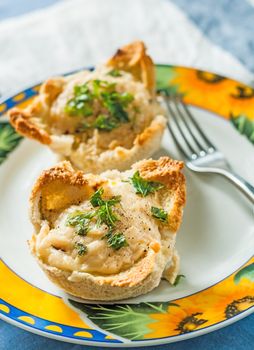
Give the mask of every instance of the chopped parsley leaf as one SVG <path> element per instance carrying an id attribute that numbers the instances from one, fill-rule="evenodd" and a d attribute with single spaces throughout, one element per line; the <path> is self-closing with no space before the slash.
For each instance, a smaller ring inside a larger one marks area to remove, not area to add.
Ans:
<path id="1" fill-rule="evenodd" d="M 126 92 L 122 93 L 117 92 L 115 89 L 116 84 L 103 80 L 95 79 L 90 82 L 86 82 L 85 84 L 74 87 L 74 97 L 68 101 L 65 107 L 65 112 L 71 116 L 81 116 L 86 117 L 93 116 L 93 109 L 95 100 L 103 106 L 103 114 L 98 113 L 95 117 L 96 117 L 94 122 L 86 123 L 81 124 L 83 129 L 94 128 L 105 131 L 110 131 L 118 127 L 121 123 L 125 123 L 129 122 L 129 117 L 126 108 L 134 98 L 132 94 Z"/>
<path id="2" fill-rule="evenodd" d="M 91 220 L 94 216 L 95 215 L 94 212 L 84 213 L 78 211 L 69 215 L 66 222 L 67 226 L 70 226 L 75 228 L 75 232 L 79 235 L 84 236 L 89 230 L 89 225 Z"/>
<path id="3" fill-rule="evenodd" d="M 110 203 L 109 204 L 109 205 L 113 206 L 111 205 L 115 205 L 119 203 L 120 203 L 121 199 L 121 197 L 119 194 L 118 196 L 114 196 L 106 202 Z"/>
<path id="4" fill-rule="evenodd" d="M 178 274 L 173 285 L 176 286 L 179 284 L 182 278 L 185 278 L 185 275 L 180 274 L 179 276 Z"/>
<path id="5" fill-rule="evenodd" d="M 139 171 L 136 171 L 132 177 L 131 176 L 130 180 L 132 184 L 135 189 L 136 193 L 141 195 L 143 197 L 147 196 L 149 194 L 159 190 L 163 188 L 165 186 L 164 185 L 158 182 L 150 181 L 148 181 L 142 178 L 140 175 Z"/>
<path id="6" fill-rule="evenodd" d="M 118 77 L 122 76 L 122 75 L 119 70 L 115 69 L 113 69 L 106 74 L 109 75 L 113 77 Z"/>
<path id="7" fill-rule="evenodd" d="M 119 220 L 117 216 L 113 213 L 112 207 L 119 203 L 120 203 L 121 197 L 119 196 L 112 197 L 111 199 L 107 200 L 102 199 L 102 195 L 104 192 L 103 188 L 99 188 L 93 195 L 90 199 L 90 203 L 95 207 L 98 207 L 97 211 L 96 209 L 96 213 L 97 221 L 98 225 L 105 224 L 111 228 L 114 227 L 115 223 Z"/>
<path id="8" fill-rule="evenodd" d="M 75 86 L 74 89 L 74 97 L 68 101 L 65 107 L 65 112 L 71 116 L 75 116 L 75 115 L 88 117 L 88 116 L 92 115 L 93 111 L 92 108 L 93 96 L 89 89 L 87 85 L 87 83 L 84 84 L 79 86 Z"/>
<path id="9" fill-rule="evenodd" d="M 160 208 L 155 207 L 151 207 L 152 216 L 159 220 L 163 222 L 167 222 L 168 218 L 168 215 L 166 211 Z"/>
<path id="10" fill-rule="evenodd" d="M 117 92 L 104 92 L 100 95 L 102 96 L 102 100 L 104 107 L 106 107 L 109 112 L 117 121 L 125 123 L 129 121 L 128 113 L 125 111 L 124 107 L 125 107 L 133 100 L 133 96 L 127 93 L 121 94 Z"/>
<path id="11" fill-rule="evenodd" d="M 99 115 L 96 119 L 94 123 L 93 124 L 94 127 L 98 129 L 106 131 L 110 131 L 114 129 L 119 125 L 114 118 L 109 117 L 105 115 Z"/>
<path id="12" fill-rule="evenodd" d="M 74 95 L 78 97 L 79 96 L 85 95 L 89 95 L 90 93 L 87 83 L 84 83 L 86 84 L 74 86 Z"/>
<path id="13" fill-rule="evenodd" d="M 133 101 L 134 99 L 133 95 L 127 92 L 123 92 L 125 93 L 119 94 L 118 98 L 120 102 L 121 103 L 122 103 L 124 107 L 127 107 L 129 103 Z"/>
<path id="14" fill-rule="evenodd" d="M 98 221 L 98 225 L 103 224 L 105 224 L 110 227 L 113 227 L 118 220 L 119 220 L 117 216 L 113 213 L 112 206 L 106 201 L 105 203 L 98 208 L 97 213 Z"/>
<path id="15" fill-rule="evenodd" d="M 91 203 L 93 207 L 97 207 L 103 204 L 103 200 L 102 197 L 101 197 L 104 192 L 103 188 L 99 188 L 91 197 L 90 199 L 90 203 Z"/>
<path id="16" fill-rule="evenodd" d="M 101 97 L 101 93 L 106 91 L 109 92 L 113 91 L 115 87 L 116 84 L 115 83 L 111 83 L 107 81 L 103 80 L 96 79 L 92 81 L 93 89 L 93 93 L 94 97 L 100 98 Z"/>
<path id="17" fill-rule="evenodd" d="M 121 202 L 121 196 L 114 196 L 106 200 L 102 198 L 104 192 L 103 188 L 100 188 L 91 196 L 90 201 L 91 205 L 95 208 L 93 211 L 86 213 L 80 212 L 78 211 L 74 213 L 69 215 L 65 224 L 69 226 L 75 227 L 75 232 L 79 235 L 85 235 L 89 230 L 89 225 L 92 218 L 96 218 L 98 225 L 104 224 L 108 226 L 108 232 L 103 238 L 107 238 L 108 246 L 116 250 L 128 245 L 128 244 L 124 235 L 122 232 L 114 233 L 116 223 L 119 219 L 113 211 L 113 207 Z M 87 247 L 80 243 L 76 243 L 74 248 L 78 249 L 78 255 L 83 255 L 87 252 Z"/>
<path id="18" fill-rule="evenodd" d="M 119 123 L 114 119 L 116 118 L 109 117 L 106 115 L 100 115 L 95 119 L 96 120 L 92 123 L 83 122 L 81 126 L 80 126 L 78 130 L 83 131 L 86 129 L 95 128 L 104 131 L 110 131 L 118 127 L 119 125 Z"/>
<path id="19" fill-rule="evenodd" d="M 114 250 L 118 250 L 123 247 L 128 246 L 128 244 L 126 238 L 123 233 L 119 232 L 120 233 L 111 233 L 107 238 L 107 240 L 109 247 L 113 248 Z"/>
<path id="20" fill-rule="evenodd" d="M 79 243 L 75 243 L 75 247 L 78 251 L 78 255 L 81 256 L 83 256 L 87 251 L 87 246 L 83 245 L 85 244 Z"/>

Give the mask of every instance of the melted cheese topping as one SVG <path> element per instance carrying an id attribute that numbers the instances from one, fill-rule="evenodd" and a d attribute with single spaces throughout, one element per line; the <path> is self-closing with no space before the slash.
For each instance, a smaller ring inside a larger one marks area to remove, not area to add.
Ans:
<path id="1" fill-rule="evenodd" d="M 36 249 L 37 253 L 42 260 L 49 265 L 67 271 L 91 272 L 89 273 L 104 275 L 115 274 L 130 268 L 136 262 L 144 257 L 147 253 L 148 249 L 152 249 L 156 252 L 160 251 L 161 237 L 158 226 L 158 221 L 151 216 L 151 206 L 159 206 L 157 196 L 137 197 L 133 188 L 129 183 L 112 180 L 108 181 L 107 185 L 103 186 L 104 190 L 105 196 L 109 198 L 115 195 L 121 195 L 121 203 L 112 208 L 114 213 L 118 216 L 119 220 L 116 224 L 115 232 L 123 232 L 129 245 L 116 250 L 108 246 L 107 241 L 103 236 L 107 233 L 107 225 L 98 226 L 95 221 L 92 221 L 91 227 L 86 236 L 76 235 L 75 228 L 65 225 L 68 215 L 77 211 L 87 212 L 93 209 L 89 201 L 85 201 L 79 205 L 72 206 L 65 210 L 57 219 L 51 229 L 46 225 L 36 237 Z M 78 242 L 87 246 L 87 252 L 83 256 L 79 256 L 74 244 Z"/>

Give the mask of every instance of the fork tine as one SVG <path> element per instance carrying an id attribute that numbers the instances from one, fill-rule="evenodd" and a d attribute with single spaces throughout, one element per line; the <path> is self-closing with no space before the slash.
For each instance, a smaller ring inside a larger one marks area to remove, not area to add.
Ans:
<path id="1" fill-rule="evenodd" d="M 182 154 L 185 158 L 190 159 L 191 157 L 185 150 L 180 143 L 175 135 L 175 134 L 172 127 L 171 128 L 171 124 L 167 121 L 167 126 L 170 133 L 176 145 L 177 145 L 178 149 Z M 161 95 L 163 98 L 164 102 L 166 105 L 168 109 L 169 113 L 171 113 L 171 111 L 168 100 L 168 96 L 163 90 Z"/>
<path id="2" fill-rule="evenodd" d="M 196 130 L 200 137 L 203 141 L 208 147 L 208 152 L 210 152 L 216 150 L 216 148 L 213 144 L 208 138 L 202 130 L 194 118 L 192 114 L 186 105 L 182 100 L 180 97 L 179 102 L 186 114 L 188 118 L 191 122 L 193 127 L 195 127 Z M 187 125 L 186 119 L 185 121 L 186 125 Z M 194 134 L 190 131 L 192 134 L 192 135 Z M 188 128 L 190 129 L 189 126 Z M 179 107 L 178 108 L 179 110 Z"/>
<path id="3" fill-rule="evenodd" d="M 199 149 L 199 155 L 205 155 L 204 147 L 205 146 L 201 144 L 195 135 L 190 127 L 188 122 L 186 120 L 186 116 L 179 107 L 179 104 L 183 104 L 180 96 L 178 95 L 173 95 L 175 96 L 171 99 L 174 103 L 175 108 L 180 116 L 181 116 L 181 120 L 182 120 L 184 124 L 186 129 L 187 129 L 191 136 L 193 141 L 198 149 Z"/>
<path id="4" fill-rule="evenodd" d="M 176 126 L 179 133 L 182 137 L 185 142 L 186 147 L 188 150 L 190 154 L 187 153 L 181 145 L 181 143 L 177 141 L 177 138 L 169 121 L 168 124 L 168 128 L 175 142 L 184 155 L 188 158 L 193 159 L 193 155 L 197 156 L 196 155 L 197 153 L 195 149 L 194 149 L 184 133 L 178 121 L 177 115 L 171 106 L 168 99 L 170 96 L 167 91 L 163 91 L 163 93 L 164 101 L 171 116 L 174 121 L 175 126 Z"/>
<path id="5" fill-rule="evenodd" d="M 191 156 L 187 154 L 187 153 L 181 145 L 178 140 L 174 133 L 174 131 L 173 131 L 169 122 L 167 122 L 167 126 L 170 133 L 174 141 L 178 148 L 178 149 L 182 154 L 185 158 L 190 159 L 191 157 Z"/>

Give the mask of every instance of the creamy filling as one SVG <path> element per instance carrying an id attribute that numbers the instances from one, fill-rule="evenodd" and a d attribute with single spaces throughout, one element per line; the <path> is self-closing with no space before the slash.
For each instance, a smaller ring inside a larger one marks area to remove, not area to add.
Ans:
<path id="1" fill-rule="evenodd" d="M 105 195 L 110 197 L 118 195 L 121 195 L 121 202 L 113 208 L 114 213 L 120 219 L 116 223 L 115 231 L 123 233 L 127 241 L 128 245 L 115 250 L 109 246 L 105 235 L 108 231 L 108 227 L 104 224 L 98 225 L 95 217 L 91 220 L 89 229 L 86 235 L 82 236 L 78 235 L 74 227 L 66 225 L 69 216 L 77 211 L 85 213 L 90 212 L 94 209 L 89 201 L 85 201 L 79 205 L 74 205 L 62 212 L 54 223 L 51 229 L 46 225 L 44 227 L 36 237 L 36 250 L 41 260 L 51 266 L 70 272 L 76 271 L 104 275 L 116 274 L 129 268 L 146 255 L 149 249 L 153 249 L 154 244 L 160 247 L 161 243 L 161 236 L 158 223 L 151 215 L 151 206 L 160 206 L 157 196 L 153 195 L 144 198 L 138 197 L 130 184 L 122 181 L 117 181 L 112 178 L 104 187 Z M 87 247 L 87 251 L 84 255 L 80 256 L 76 248 L 77 242 Z"/>
<path id="2" fill-rule="evenodd" d="M 74 150 L 78 148 L 80 144 L 84 144 L 86 154 L 94 155 L 94 153 L 98 154 L 108 149 L 113 149 L 119 145 L 129 150 L 133 146 L 133 142 L 137 135 L 141 133 L 151 122 L 155 116 L 162 113 L 161 107 L 156 102 L 152 100 L 150 94 L 142 83 L 134 80 L 131 74 L 121 71 L 121 77 L 113 77 L 107 74 L 111 69 L 103 66 L 93 71 L 84 71 L 67 78 L 63 90 L 57 97 L 49 109 L 48 114 L 43 116 L 43 126 L 47 125 L 47 129 L 50 134 L 60 136 L 73 135 L 74 138 L 72 144 Z M 87 117 L 75 115 L 70 115 L 65 111 L 66 104 L 74 97 L 74 87 L 82 85 L 97 80 L 95 79 L 115 84 L 115 90 L 119 93 L 127 93 L 133 96 L 133 100 L 125 108 L 130 122 L 123 123 L 119 123 L 119 126 L 108 131 L 92 128 L 83 129 L 79 127 L 83 123 L 91 124 L 95 119 L 96 115 L 105 114 L 106 110 L 101 104 L 95 101 L 92 106 L 93 114 Z"/>

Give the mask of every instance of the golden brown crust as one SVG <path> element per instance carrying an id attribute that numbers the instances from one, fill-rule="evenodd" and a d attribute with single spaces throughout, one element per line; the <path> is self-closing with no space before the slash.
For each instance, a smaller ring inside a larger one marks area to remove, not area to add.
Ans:
<path id="1" fill-rule="evenodd" d="M 98 186 L 102 184 L 101 179 L 95 176 L 86 175 L 81 171 L 74 171 L 70 163 L 66 161 L 64 161 L 43 172 L 41 176 L 37 180 L 33 188 L 30 198 L 31 207 L 32 213 L 37 210 L 36 206 L 38 205 L 36 198 L 40 195 L 40 213 L 41 219 L 45 219 L 51 222 L 52 218 L 67 207 L 73 204 L 79 203 L 90 197 L 90 196 Z"/>
<path id="2" fill-rule="evenodd" d="M 148 160 L 143 160 L 135 164 L 134 167 L 139 169 L 140 173 L 142 177 L 148 180 L 158 181 L 164 183 L 173 185 L 175 181 L 175 176 L 178 176 L 184 165 L 182 161 L 175 160 L 168 157 L 162 157 L 157 160 L 150 159 Z"/>
<path id="3" fill-rule="evenodd" d="M 63 90 L 63 88 L 65 84 L 65 79 L 61 77 L 57 77 L 59 78 L 49 79 L 43 84 L 42 85 L 40 89 L 40 94 L 44 95 L 44 99 L 46 104 L 49 106 L 52 104 L 57 97 Z"/>
<path id="4" fill-rule="evenodd" d="M 50 79 L 43 83 L 40 89 L 39 94 L 26 109 L 17 108 L 15 107 L 8 111 L 10 122 L 17 132 L 24 136 L 38 141 L 43 144 L 48 145 L 52 142 L 51 138 L 48 132 L 44 130 L 35 123 L 32 118 L 38 117 L 42 114 L 45 114 L 46 110 L 50 107 L 52 103 L 56 98 L 62 91 L 65 82 L 64 78 L 58 77 L 60 78 Z"/>
<path id="5" fill-rule="evenodd" d="M 158 160 L 153 160 L 153 159 L 141 161 L 135 164 L 133 168 L 139 169 L 140 175 L 144 178 L 148 180 L 155 181 L 162 183 L 168 188 L 171 197 L 173 197 L 173 201 L 171 198 L 172 205 L 170 207 L 168 214 L 169 215 L 168 224 L 170 231 L 177 232 L 181 223 L 182 217 L 182 210 L 185 204 L 186 200 L 186 191 L 185 178 L 181 171 L 184 165 L 182 161 L 173 160 L 168 157 L 162 157 Z"/>
<path id="6" fill-rule="evenodd" d="M 138 135 L 134 141 L 134 145 L 136 145 L 140 147 L 144 147 L 147 144 L 151 143 L 155 135 L 162 135 L 162 134 L 164 131 L 164 127 L 165 127 L 164 123 L 156 122 L 152 123 L 148 127 L 144 129 L 142 133 Z"/>
<path id="7" fill-rule="evenodd" d="M 143 82 L 153 96 L 155 92 L 155 70 L 153 62 L 151 58 L 146 53 L 146 47 L 142 41 L 136 41 L 117 50 L 115 54 L 107 63 L 107 65 L 129 72 L 138 80 Z"/>
<path id="8" fill-rule="evenodd" d="M 71 294 L 88 299 L 111 300 L 117 300 L 145 293 L 157 286 L 160 280 L 163 271 L 165 267 L 165 260 L 160 253 L 161 249 L 160 245 L 157 241 L 151 242 L 147 254 L 130 268 L 120 273 L 108 276 L 93 276 L 92 274 L 79 272 L 75 273 L 60 270 L 44 263 L 36 253 L 36 235 L 30 240 L 30 245 L 32 252 L 45 272 L 52 281 Z M 94 191 L 105 182 L 107 177 L 97 175 L 85 174 L 81 171 L 75 171 L 72 167 L 69 162 L 64 161 L 44 172 L 37 180 L 31 195 L 31 218 L 35 228 L 36 233 L 40 232 L 42 225 L 50 225 L 63 210 L 71 205 L 79 203 L 89 198 Z M 137 163 L 133 166 L 134 170 L 138 169 L 143 177 L 150 180 L 159 181 L 165 183 L 165 190 L 162 190 L 165 202 L 167 202 L 167 195 L 171 203 L 169 211 L 169 223 L 166 228 L 166 224 L 163 229 L 167 235 L 169 231 L 176 232 L 181 222 L 183 206 L 185 202 L 185 183 L 183 175 L 180 172 L 183 166 L 182 162 L 174 161 L 166 157 L 163 157 L 158 160 L 145 160 Z"/>
<path id="9" fill-rule="evenodd" d="M 48 133 L 42 129 L 36 126 L 30 119 L 32 117 L 32 113 L 28 110 L 23 110 L 19 108 L 12 108 L 8 113 L 11 125 L 13 126 L 18 133 L 22 135 L 32 139 L 36 139 L 38 141 L 43 144 L 48 145 L 51 143 L 51 139 Z"/>

